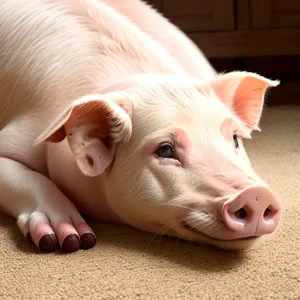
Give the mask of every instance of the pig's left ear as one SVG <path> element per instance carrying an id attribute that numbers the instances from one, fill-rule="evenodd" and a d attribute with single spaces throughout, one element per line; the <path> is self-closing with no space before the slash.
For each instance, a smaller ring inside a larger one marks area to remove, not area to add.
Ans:
<path id="1" fill-rule="evenodd" d="M 226 106 L 230 107 L 247 126 L 251 130 L 259 130 L 258 125 L 263 108 L 265 95 L 267 88 L 278 86 L 280 82 L 271 80 L 257 74 L 248 72 L 232 72 L 223 75 L 219 75 L 211 81 L 211 85 L 218 97 Z"/>
<path id="2" fill-rule="evenodd" d="M 100 175 L 113 161 L 118 142 L 127 142 L 130 138 L 132 130 L 131 116 L 132 112 L 132 103 L 130 99 L 122 93 L 113 93 L 108 95 L 90 95 L 76 101 L 59 116 L 48 128 L 45 132 L 41 134 L 35 142 L 37 144 L 44 142 L 51 142 L 58 143 L 67 138 L 71 150 L 76 158 L 77 165 L 84 174 L 91 177 Z"/>

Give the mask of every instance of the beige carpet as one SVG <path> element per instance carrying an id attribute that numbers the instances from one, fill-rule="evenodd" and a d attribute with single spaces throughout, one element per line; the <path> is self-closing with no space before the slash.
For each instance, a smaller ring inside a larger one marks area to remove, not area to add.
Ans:
<path id="1" fill-rule="evenodd" d="M 268 181 L 282 201 L 284 208 L 280 226 L 277 235 L 259 249 L 238 253 L 225 252 L 169 238 L 157 238 L 151 241 L 153 235 L 128 228 L 114 225 L 92 224 L 98 236 L 97 246 L 89 251 L 80 251 L 74 254 L 64 254 L 60 252 L 52 254 L 41 254 L 28 244 L 18 231 L 14 221 L 0 214 L 0 299 L 159 299 L 300 299 L 300 107 L 278 107 L 265 110 L 261 134 L 255 134 L 254 139 L 249 145 L 248 152 L 258 173 Z"/>

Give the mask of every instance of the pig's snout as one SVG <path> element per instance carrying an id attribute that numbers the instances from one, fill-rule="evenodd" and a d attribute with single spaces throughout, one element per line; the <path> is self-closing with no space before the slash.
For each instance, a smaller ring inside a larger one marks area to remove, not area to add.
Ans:
<path id="1" fill-rule="evenodd" d="M 234 239 L 237 238 L 242 238 L 267 234 L 273 232 L 277 227 L 280 217 L 280 204 L 275 195 L 267 188 L 263 186 L 252 186 L 243 190 L 235 197 L 224 203 L 222 210 L 222 215 L 224 223 L 232 232 L 230 238 Z"/>

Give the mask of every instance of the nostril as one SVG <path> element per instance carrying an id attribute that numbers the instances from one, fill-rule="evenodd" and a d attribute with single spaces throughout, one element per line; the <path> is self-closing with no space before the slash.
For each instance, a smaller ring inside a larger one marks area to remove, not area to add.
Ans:
<path id="1" fill-rule="evenodd" d="M 264 213 L 264 218 L 268 217 L 270 215 L 271 211 L 269 208 L 267 208 Z"/>
<path id="2" fill-rule="evenodd" d="M 269 221 L 269 220 L 273 219 L 274 215 L 275 217 L 276 211 L 277 210 L 275 210 L 270 207 L 268 207 L 264 212 L 263 217 L 265 221 Z"/>
<path id="3" fill-rule="evenodd" d="M 247 215 L 247 213 L 245 209 L 243 208 L 240 209 L 234 213 L 235 217 L 238 219 L 244 219 Z"/>
<path id="4" fill-rule="evenodd" d="M 228 228 L 233 231 L 238 232 L 243 232 L 250 231 L 253 226 L 251 227 L 253 216 L 254 218 L 254 213 L 250 206 L 246 205 L 239 205 L 242 203 L 238 203 L 238 207 L 234 202 L 232 206 L 230 202 L 229 205 L 225 205 L 223 211 L 223 220 L 227 228 Z"/>
<path id="5" fill-rule="evenodd" d="M 230 216 L 232 220 L 240 224 L 243 224 L 245 227 L 247 223 L 249 223 L 250 220 L 252 215 L 252 211 L 246 206 L 245 206 L 234 212 L 234 210 L 231 214 L 230 212 Z"/>

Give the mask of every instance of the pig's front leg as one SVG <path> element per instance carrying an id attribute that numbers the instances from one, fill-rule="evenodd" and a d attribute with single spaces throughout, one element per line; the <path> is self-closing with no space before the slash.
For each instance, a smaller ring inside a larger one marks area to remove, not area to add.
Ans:
<path id="1" fill-rule="evenodd" d="M 0 158 L 0 210 L 10 215 L 15 218 L 20 229 L 24 236 L 32 240 L 39 249 L 47 252 L 54 251 L 59 243 L 60 247 L 67 252 L 72 252 L 76 251 L 81 247 L 86 249 L 94 246 L 96 241 L 95 236 L 92 230 L 86 223 L 72 203 L 63 194 L 54 183 L 44 176 L 31 170 L 18 162 L 5 158 Z"/>

